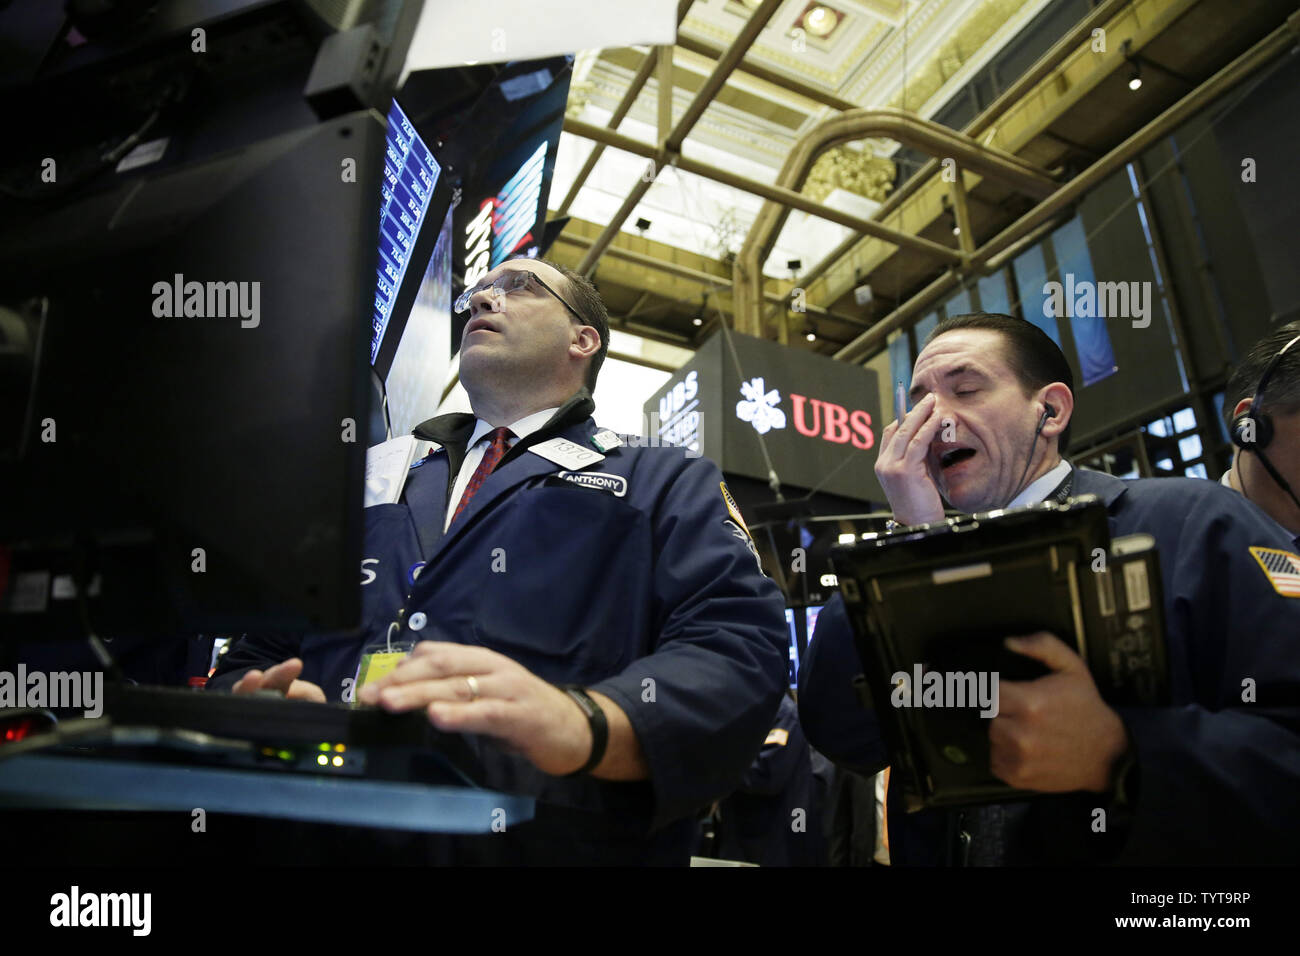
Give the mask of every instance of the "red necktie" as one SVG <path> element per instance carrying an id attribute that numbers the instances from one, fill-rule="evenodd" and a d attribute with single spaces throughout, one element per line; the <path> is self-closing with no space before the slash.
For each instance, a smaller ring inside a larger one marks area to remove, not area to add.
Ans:
<path id="1" fill-rule="evenodd" d="M 493 430 L 488 436 L 490 443 L 472 476 L 452 517 L 453 524 L 489 475 L 500 462 L 507 449 L 507 441 L 514 435 L 509 428 L 500 427 Z"/>

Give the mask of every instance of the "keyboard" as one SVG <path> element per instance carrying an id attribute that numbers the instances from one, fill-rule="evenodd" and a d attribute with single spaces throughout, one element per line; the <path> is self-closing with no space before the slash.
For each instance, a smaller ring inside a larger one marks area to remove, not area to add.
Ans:
<path id="1" fill-rule="evenodd" d="M 379 709 L 291 700 L 274 693 L 243 695 L 176 688 L 113 684 L 105 687 L 104 715 L 115 728 L 148 728 L 163 731 L 188 731 L 253 745 L 245 758 L 217 748 L 218 762 L 334 776 L 360 776 L 390 780 L 466 784 L 479 784 L 483 778 L 480 763 L 462 735 L 443 733 L 431 725 L 423 709 L 396 715 Z"/>

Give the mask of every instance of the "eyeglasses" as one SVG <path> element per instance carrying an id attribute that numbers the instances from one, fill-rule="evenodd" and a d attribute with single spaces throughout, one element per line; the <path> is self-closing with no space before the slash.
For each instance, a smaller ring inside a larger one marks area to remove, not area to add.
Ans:
<path id="1" fill-rule="evenodd" d="M 515 293 L 526 289 L 530 282 L 535 282 L 543 289 L 560 302 L 581 324 L 586 325 L 586 321 L 557 293 L 552 289 L 534 272 L 524 269 L 506 271 L 491 283 L 478 285 L 463 292 L 452 305 L 455 313 L 467 312 L 472 296 L 482 292 L 488 292 L 494 297 Z"/>

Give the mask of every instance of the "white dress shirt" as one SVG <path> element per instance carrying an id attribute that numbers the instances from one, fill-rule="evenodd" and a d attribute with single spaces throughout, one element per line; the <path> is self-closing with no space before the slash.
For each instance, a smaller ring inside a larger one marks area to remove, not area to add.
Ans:
<path id="1" fill-rule="evenodd" d="M 1040 503 L 1059 486 L 1071 472 L 1073 466 L 1067 461 L 1063 459 L 1055 467 L 1034 481 L 1028 486 L 1008 504 L 1006 508 L 1015 508 Z"/>
<path id="2" fill-rule="evenodd" d="M 463 495 L 474 473 L 481 462 L 488 446 L 487 437 L 496 427 L 479 418 L 467 446 L 466 454 L 455 480 L 444 520 L 444 532 L 448 528 Z M 528 436 L 546 424 L 558 409 L 558 406 L 533 413 L 507 426 L 513 433 L 514 437 L 507 439 L 507 451 L 520 439 Z"/>

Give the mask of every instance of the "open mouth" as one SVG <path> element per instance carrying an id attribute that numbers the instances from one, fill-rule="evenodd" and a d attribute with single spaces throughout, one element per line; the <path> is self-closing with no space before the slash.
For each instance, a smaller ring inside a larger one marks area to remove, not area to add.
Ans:
<path id="1" fill-rule="evenodd" d="M 464 333 L 465 337 L 476 331 L 484 330 L 489 331 L 496 331 L 489 322 L 481 318 L 476 318 L 467 323 Z"/>
<path id="2" fill-rule="evenodd" d="M 957 448 L 943 454 L 940 458 L 940 466 L 941 470 L 945 470 L 974 456 L 976 453 L 974 449 L 966 448 Z"/>

